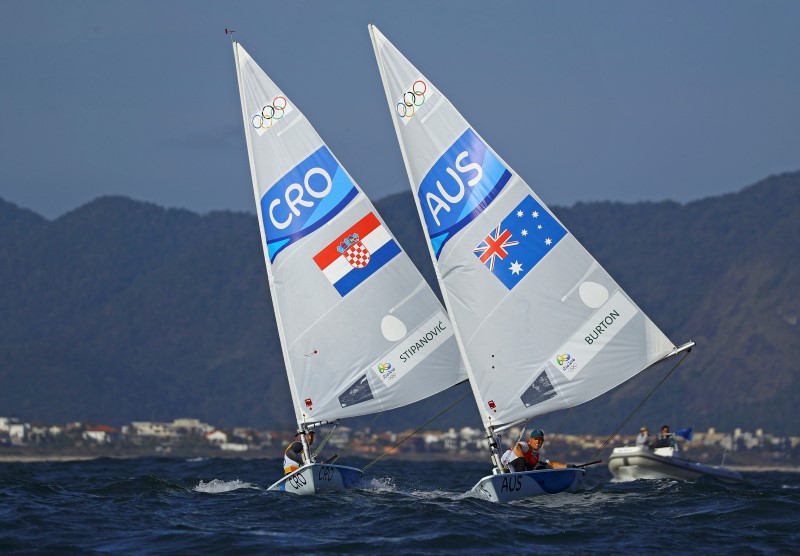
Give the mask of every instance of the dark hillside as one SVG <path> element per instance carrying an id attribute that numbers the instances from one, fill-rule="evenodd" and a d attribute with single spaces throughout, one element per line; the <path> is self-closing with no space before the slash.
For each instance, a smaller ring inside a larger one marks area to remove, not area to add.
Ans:
<path id="1" fill-rule="evenodd" d="M 254 214 L 223 212 L 200 215 L 116 197 L 100 198 L 51 222 L 0 199 L 0 402 L 0 414 L 16 414 L 30 420 L 53 422 L 83 420 L 118 425 L 134 420 L 166 420 L 189 415 L 223 426 L 293 427 L 288 390 Z M 798 318 L 800 314 L 800 172 L 771 177 L 738 193 L 689 203 L 582 203 L 553 211 L 675 343 L 693 339 L 699 346 L 641 410 L 629 427 L 670 421 L 676 425 L 761 428 L 777 433 L 794 433 L 800 425 L 794 406 L 800 392 L 796 362 L 800 357 Z M 541 419 L 544 427 L 579 432 L 611 432 L 650 391 L 670 367 L 650 371 L 587 405 Z M 437 293 L 438 287 L 410 193 L 378 200 L 377 209 Z M 450 392 L 379 417 L 380 428 L 416 427 L 469 389 L 464 384 Z M 481 424 L 470 396 L 433 425 L 439 427 Z"/>

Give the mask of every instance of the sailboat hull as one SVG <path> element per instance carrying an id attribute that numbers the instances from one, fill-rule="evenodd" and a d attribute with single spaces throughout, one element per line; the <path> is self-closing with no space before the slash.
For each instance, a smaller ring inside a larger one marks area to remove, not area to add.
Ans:
<path id="1" fill-rule="evenodd" d="M 516 472 L 485 476 L 473 487 L 472 492 L 492 501 L 499 502 L 507 502 L 532 497 L 574 491 L 580 483 L 581 479 L 585 473 L 585 469 L 566 468 L 562 469 L 548 469 L 516 473 Z"/>
<path id="2" fill-rule="evenodd" d="M 661 479 L 665 478 L 683 480 L 692 480 L 704 476 L 710 476 L 725 482 L 739 482 L 744 479 L 739 472 L 724 467 L 707 465 L 681 458 L 674 455 L 666 456 L 655 453 L 648 448 L 628 447 L 614 449 L 609 459 L 608 467 L 614 477 L 613 482 L 623 482 L 641 479 Z"/>
<path id="3" fill-rule="evenodd" d="M 359 469 L 345 466 L 313 463 L 315 464 L 307 464 L 278 481 L 269 487 L 268 490 L 284 491 L 300 495 L 311 495 L 339 491 L 354 487 L 361 482 L 364 473 Z"/>

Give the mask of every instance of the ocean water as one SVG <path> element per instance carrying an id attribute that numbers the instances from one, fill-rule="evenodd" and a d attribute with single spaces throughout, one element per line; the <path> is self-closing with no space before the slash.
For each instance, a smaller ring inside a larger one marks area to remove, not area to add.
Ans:
<path id="1" fill-rule="evenodd" d="M 482 462 L 409 462 L 384 459 L 368 470 L 362 487 L 342 493 L 305 497 L 265 490 L 281 473 L 279 460 L 198 459 L 194 460 L 146 458 L 34 463 L 0 463 L 0 554 L 60 553 L 65 554 L 370 554 L 571 554 L 632 552 L 666 554 L 800 554 L 800 473 L 746 472 L 744 484 L 726 485 L 707 478 L 691 482 L 663 480 L 613 484 L 605 465 L 591 467 L 578 491 L 505 504 L 490 503 L 466 493 L 490 468 Z M 363 468 L 369 460 L 348 459 L 339 463 Z"/>

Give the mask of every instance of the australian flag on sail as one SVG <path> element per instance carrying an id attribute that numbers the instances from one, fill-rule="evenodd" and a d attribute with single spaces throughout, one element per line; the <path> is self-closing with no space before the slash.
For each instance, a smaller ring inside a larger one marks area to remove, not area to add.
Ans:
<path id="1" fill-rule="evenodd" d="M 511 291 L 568 232 L 561 226 L 554 217 L 529 195 L 493 229 L 489 230 L 481 243 L 474 248 L 474 252 L 480 261 Z"/>
<path id="2" fill-rule="evenodd" d="M 382 226 L 376 215 L 370 212 L 349 228 L 335 240 L 314 256 L 314 261 L 326 277 L 342 297 L 349 293 L 402 251 L 386 228 Z"/>

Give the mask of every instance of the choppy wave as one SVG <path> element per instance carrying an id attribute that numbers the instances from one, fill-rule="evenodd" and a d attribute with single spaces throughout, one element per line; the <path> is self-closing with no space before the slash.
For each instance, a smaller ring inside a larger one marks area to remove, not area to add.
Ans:
<path id="1" fill-rule="evenodd" d="M 726 485 L 707 478 L 693 481 L 662 480 L 612 484 L 607 469 L 592 469 L 577 492 L 499 505 L 470 494 L 470 489 L 487 471 L 485 464 L 466 462 L 380 462 L 357 489 L 307 498 L 265 489 L 282 475 L 279 462 L 248 460 L 109 459 L 92 461 L 0 464 L 0 554 L 27 554 L 32 552 L 113 553 L 261 553 L 279 550 L 309 554 L 462 554 L 534 553 L 582 554 L 587 552 L 686 553 L 726 552 L 757 553 L 796 553 L 800 542 L 800 475 L 775 472 L 748 473 L 744 484 Z"/>
<path id="2" fill-rule="evenodd" d="M 258 489 L 261 487 L 249 483 L 238 480 L 227 481 L 216 479 L 214 479 L 208 482 L 201 481 L 193 490 L 200 492 L 214 494 L 229 492 L 240 489 L 244 489 L 248 488 L 253 489 Z"/>

